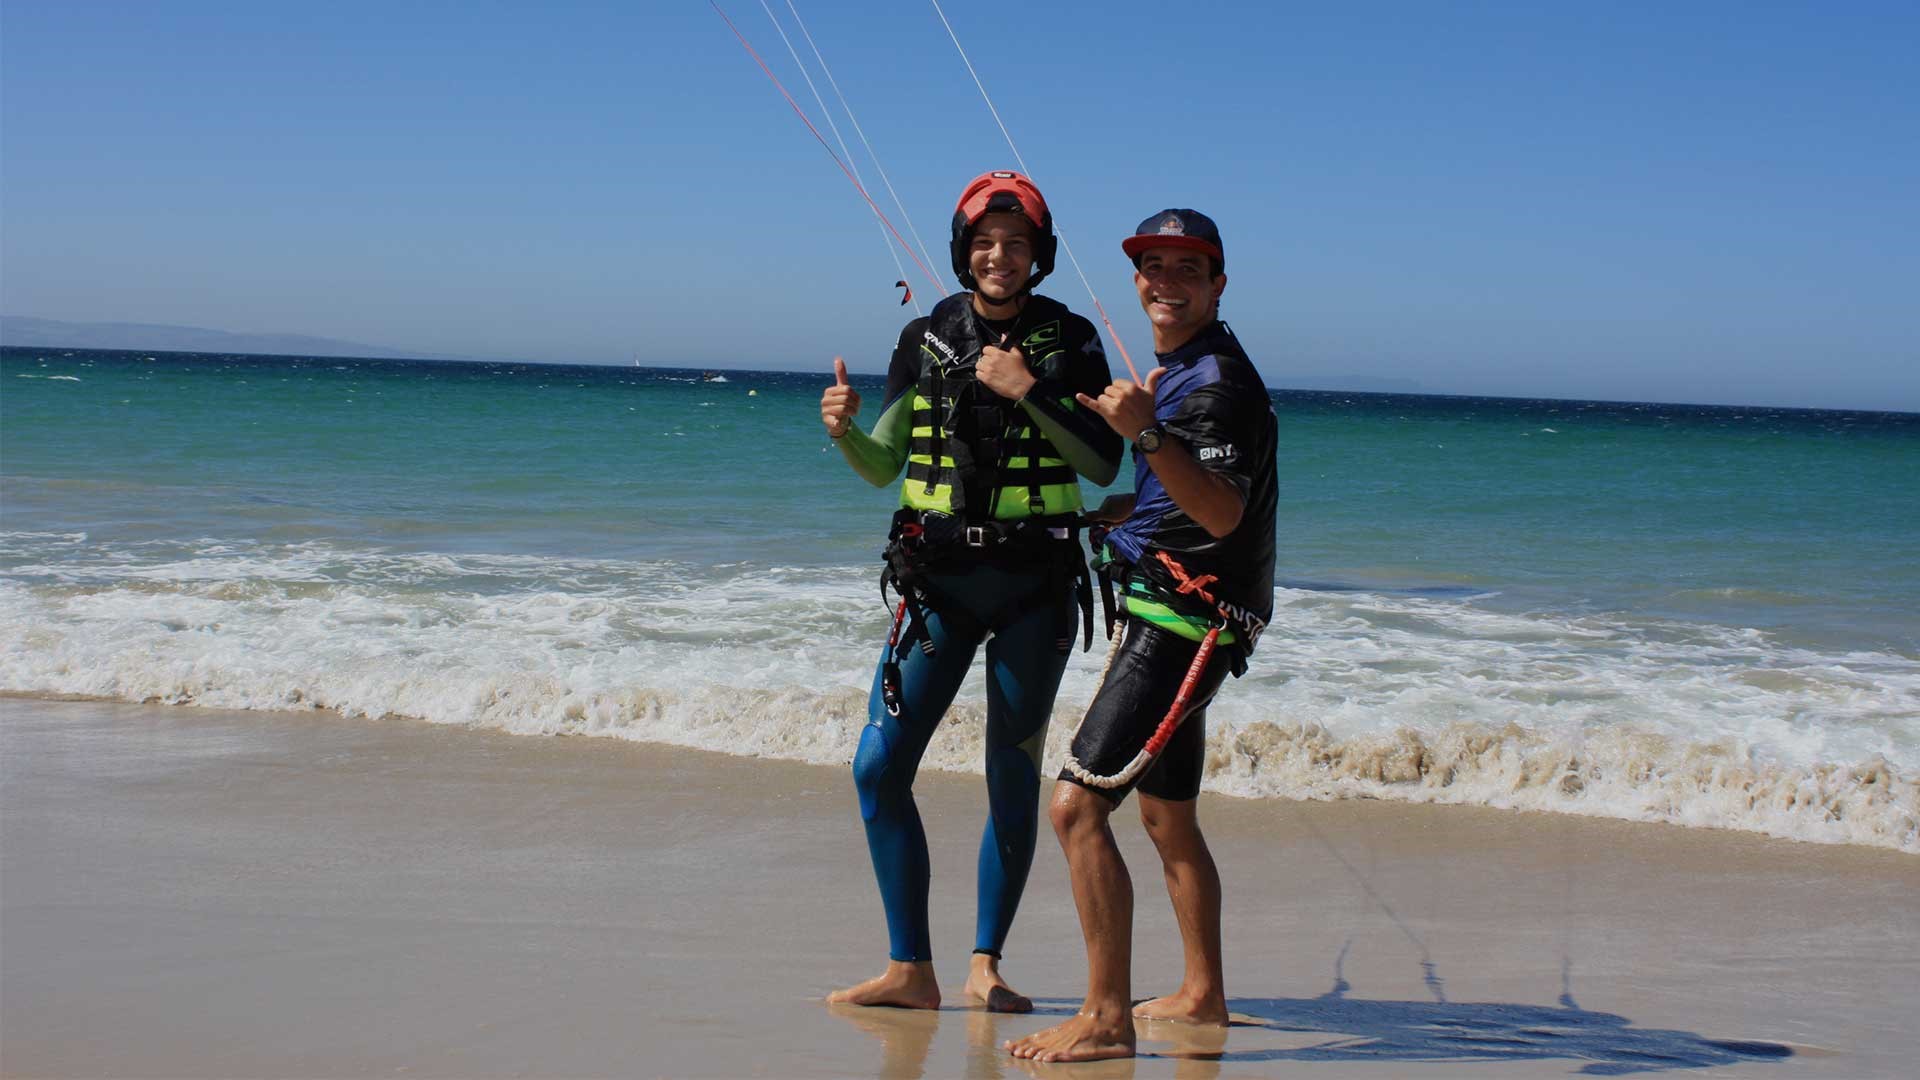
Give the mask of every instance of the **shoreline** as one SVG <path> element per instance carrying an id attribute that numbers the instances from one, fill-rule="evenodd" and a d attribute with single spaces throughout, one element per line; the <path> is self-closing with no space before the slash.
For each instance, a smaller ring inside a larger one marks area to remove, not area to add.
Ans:
<path id="1" fill-rule="evenodd" d="M 1057 845 L 1043 837 L 1005 971 L 1040 1007 L 1028 1017 L 825 1008 L 823 995 L 880 968 L 886 939 L 845 770 L 628 742 L 612 746 L 403 721 L 11 698 L 0 699 L 0 1071 L 9 1076 L 491 1075 L 658 1076 L 1026 1076 L 997 1046 L 1076 1008 L 1085 977 L 1078 930 Z M 1206 1077 L 1313 1068 L 1342 1076 L 1514 1076 L 1701 1068 L 1716 1076 L 1896 1076 L 1920 1051 L 1904 1001 L 1920 997 L 1920 860 L 1883 849 L 1784 842 L 1746 833 L 1371 800 L 1301 803 L 1206 796 L 1201 812 L 1224 877 L 1230 1006 L 1237 1023 L 1223 1033 L 1150 1024 L 1136 1062 L 1075 1069 L 1075 1075 Z M 972 866 L 985 793 L 976 777 L 928 772 L 917 785 L 933 854 L 935 941 L 949 1002 L 957 1002 L 972 917 Z M 1115 821 L 1136 882 L 1135 997 L 1156 994 L 1179 968 L 1178 942 L 1151 850 L 1131 812 Z"/>
<path id="2" fill-rule="evenodd" d="M 1671 745 L 1661 736 L 1626 728 L 1597 732 L 1573 750 L 1554 738 L 1510 726 L 1503 732 L 1457 724 L 1439 732 L 1375 732 L 1341 740 L 1316 725 L 1244 721 L 1230 738 L 1210 729 L 1205 795 L 1256 804 L 1374 802 L 1631 823 L 1920 856 L 1920 780 L 1879 757 L 1863 762 L 1806 766 L 1756 765 L 1719 743 Z M 618 744 L 690 750 L 734 759 L 847 769 L 866 710 L 866 692 L 836 687 L 815 694 L 800 708 L 819 720 L 805 730 L 769 729 L 767 713 L 793 704 L 743 700 L 736 714 L 705 716 L 701 725 L 676 731 L 649 730 L 608 721 L 596 705 L 581 710 L 592 717 L 534 731 L 477 720 L 432 719 L 392 711 L 378 716 L 321 703 L 294 709 L 208 705 L 151 698 L 138 703 L 86 693 L 0 690 L 0 702 L 87 703 L 256 715 L 325 716 L 344 722 L 400 723 L 526 738 L 582 737 Z M 963 695 L 931 741 L 920 772 L 978 778 L 981 710 Z M 1057 706 L 1048 732 L 1041 775 L 1056 776 L 1080 710 Z M 820 753 L 823 739 L 844 739 L 845 754 Z M 739 751 L 715 750 L 714 740 L 733 740 Z"/>

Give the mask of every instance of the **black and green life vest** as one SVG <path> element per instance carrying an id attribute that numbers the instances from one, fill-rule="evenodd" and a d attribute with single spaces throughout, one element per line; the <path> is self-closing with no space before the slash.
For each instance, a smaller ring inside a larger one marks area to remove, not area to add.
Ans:
<path id="1" fill-rule="evenodd" d="M 932 510 L 977 520 L 1015 520 L 1076 514 L 1083 506 L 1077 475 L 1018 404 L 992 392 L 977 380 L 975 370 L 981 351 L 990 341 L 967 292 L 947 297 L 934 307 L 921 348 L 921 372 L 912 393 L 911 442 L 900 504 L 915 510 Z M 1032 295 L 1017 318 L 1012 334 L 1036 374 L 1050 366 L 1049 360 L 1063 351 L 1063 324 L 1071 313 L 1055 300 Z"/>

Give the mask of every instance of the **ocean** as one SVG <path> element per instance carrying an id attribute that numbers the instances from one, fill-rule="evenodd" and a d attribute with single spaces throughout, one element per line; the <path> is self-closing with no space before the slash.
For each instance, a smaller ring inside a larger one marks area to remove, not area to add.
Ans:
<path id="1" fill-rule="evenodd" d="M 262 710 L 327 709 L 361 722 L 408 718 L 544 737 L 587 734 L 837 765 L 851 761 L 886 620 L 877 557 L 897 491 L 863 484 L 826 443 L 815 408 L 829 374 L 9 348 L 0 351 L 0 692 Z M 1226 686 L 1209 715 L 1208 790 L 1253 799 L 1378 798 L 1592 815 L 1920 852 L 1920 414 L 1282 391 L 1276 615 L 1245 678 Z M 983 692 L 977 670 L 927 757 L 927 768 L 979 772 Z M 1051 771 L 1090 694 L 1103 656 L 1099 642 L 1070 662 L 1048 745 Z M 880 380 L 855 377 L 877 411 Z"/>

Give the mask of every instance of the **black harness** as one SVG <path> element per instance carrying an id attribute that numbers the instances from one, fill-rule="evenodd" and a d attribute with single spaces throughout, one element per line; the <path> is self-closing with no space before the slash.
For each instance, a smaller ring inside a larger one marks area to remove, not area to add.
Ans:
<path id="1" fill-rule="evenodd" d="M 995 632 L 1031 605 L 1048 597 L 1063 597 L 1055 648 L 1063 655 L 1071 652 L 1076 628 L 1084 627 L 1082 650 L 1090 648 L 1093 624 L 1091 579 L 1079 547 L 1080 515 L 978 523 L 940 513 L 903 508 L 895 513 L 879 582 L 883 603 L 894 603 L 894 620 L 882 673 L 882 697 L 890 715 L 898 715 L 901 679 L 899 660 L 901 651 L 918 645 L 927 656 L 936 654 L 926 613 L 935 609 L 947 620 L 974 623 Z M 1036 586 L 978 620 L 934 580 L 938 573 L 989 560 L 1044 569 Z M 900 596 L 897 604 L 888 598 L 890 588 Z"/>

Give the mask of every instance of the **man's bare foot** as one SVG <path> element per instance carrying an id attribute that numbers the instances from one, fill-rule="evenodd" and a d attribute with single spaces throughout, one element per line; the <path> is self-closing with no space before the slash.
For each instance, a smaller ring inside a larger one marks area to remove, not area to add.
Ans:
<path id="1" fill-rule="evenodd" d="M 1060 1024 L 1017 1040 L 1011 1040 L 1003 1045 L 1014 1057 L 1045 1062 L 1072 1062 L 1134 1057 L 1136 1039 L 1131 1017 L 1123 1013 L 1109 1014 L 1083 1012 Z"/>
<path id="2" fill-rule="evenodd" d="M 1139 1019 L 1219 1026 L 1225 1027 L 1230 1019 L 1223 995 L 1192 995 L 1183 989 L 1174 994 L 1141 1002 L 1132 1007 L 1132 1015 Z"/>
<path id="3" fill-rule="evenodd" d="M 886 1006 L 917 1009 L 939 1009 L 941 997 L 931 962 L 890 962 L 882 975 L 830 994 L 826 1000 L 832 1005 Z"/>
<path id="4" fill-rule="evenodd" d="M 1012 990 L 997 970 L 998 959 L 985 953 L 975 953 L 972 957 L 970 975 L 963 989 L 966 1000 L 984 1005 L 986 1011 L 1002 1013 L 1027 1013 L 1032 1011 L 1033 1005 L 1031 999 Z"/>

